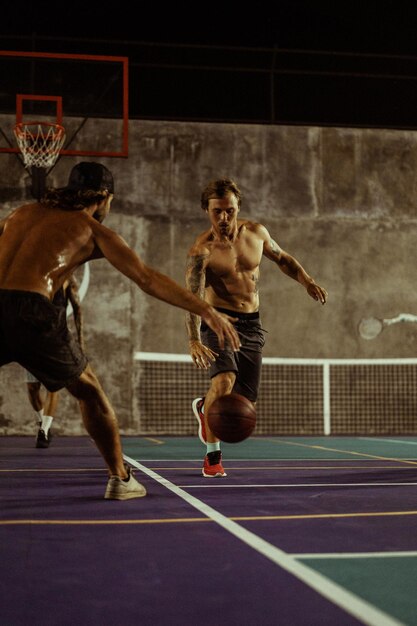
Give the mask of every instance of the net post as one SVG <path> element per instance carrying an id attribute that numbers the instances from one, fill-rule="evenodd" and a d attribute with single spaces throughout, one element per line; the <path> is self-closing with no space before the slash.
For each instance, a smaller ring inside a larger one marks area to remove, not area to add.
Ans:
<path id="1" fill-rule="evenodd" d="M 331 425 L 330 402 L 330 363 L 326 361 L 323 364 L 323 423 L 324 435 L 328 436 L 331 432 Z"/>
<path id="2" fill-rule="evenodd" d="M 31 179 L 31 193 L 33 197 L 38 201 L 40 201 L 44 194 L 46 189 L 46 169 L 38 166 L 32 165 L 30 169 Z"/>

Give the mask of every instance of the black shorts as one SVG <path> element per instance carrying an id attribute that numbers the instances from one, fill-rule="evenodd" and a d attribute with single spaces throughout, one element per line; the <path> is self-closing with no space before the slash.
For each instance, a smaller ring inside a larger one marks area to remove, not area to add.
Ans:
<path id="1" fill-rule="evenodd" d="M 201 335 L 203 343 L 219 355 L 210 367 L 209 372 L 211 378 L 223 372 L 232 371 L 236 373 L 236 378 L 233 391 L 246 397 L 254 403 L 257 399 L 261 376 L 262 354 L 262 349 L 265 343 L 264 331 L 261 327 L 259 312 L 251 313 L 238 313 L 234 311 L 216 307 L 216 310 L 239 319 L 234 324 L 241 342 L 240 352 L 234 352 L 226 343 L 224 351 L 219 348 L 217 335 L 202 321 L 201 328 Z"/>
<path id="2" fill-rule="evenodd" d="M 67 327 L 65 308 L 56 306 L 44 296 L 34 292 L 0 289 L 0 366 L 12 362 L 17 362 L 27 370 L 50 391 L 56 391 L 67 386 L 76 380 L 87 366 L 88 361 L 76 340 Z"/>

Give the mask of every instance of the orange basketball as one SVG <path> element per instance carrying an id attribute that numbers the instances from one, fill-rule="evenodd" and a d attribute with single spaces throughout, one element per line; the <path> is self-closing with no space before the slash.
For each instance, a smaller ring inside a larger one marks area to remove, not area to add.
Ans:
<path id="1" fill-rule="evenodd" d="M 256 410 L 254 404 L 244 396 L 236 393 L 232 393 L 216 399 L 211 405 L 208 412 L 207 417 L 209 427 L 215 436 L 225 443 L 238 443 L 249 437 L 252 433 L 256 424 Z"/>

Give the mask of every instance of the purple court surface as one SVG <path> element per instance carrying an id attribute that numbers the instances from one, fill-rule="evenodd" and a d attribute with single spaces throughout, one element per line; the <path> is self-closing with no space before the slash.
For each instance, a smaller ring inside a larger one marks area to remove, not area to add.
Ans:
<path id="1" fill-rule="evenodd" d="M 145 498 L 123 502 L 103 500 L 107 474 L 100 455 L 88 437 L 54 437 L 49 449 L 35 449 L 33 437 L 1 437 L 0 442 L 0 626 L 211 626 L 216 623 L 226 626 L 338 626 L 362 624 L 377 626 L 417 625 L 417 437 L 253 437 L 239 444 L 222 445 L 226 477 L 214 479 L 201 476 L 204 449 L 197 438 L 163 437 L 123 438 L 124 455 L 149 493 Z"/>

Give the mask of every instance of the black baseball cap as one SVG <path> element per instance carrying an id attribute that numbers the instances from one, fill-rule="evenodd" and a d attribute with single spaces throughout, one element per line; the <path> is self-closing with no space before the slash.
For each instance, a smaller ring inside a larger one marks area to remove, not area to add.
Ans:
<path id="1" fill-rule="evenodd" d="M 111 172 L 102 164 L 95 162 L 81 162 L 74 166 L 71 170 L 66 188 L 73 191 L 84 190 L 100 191 L 107 190 L 112 194 L 114 194 L 114 181 Z"/>

